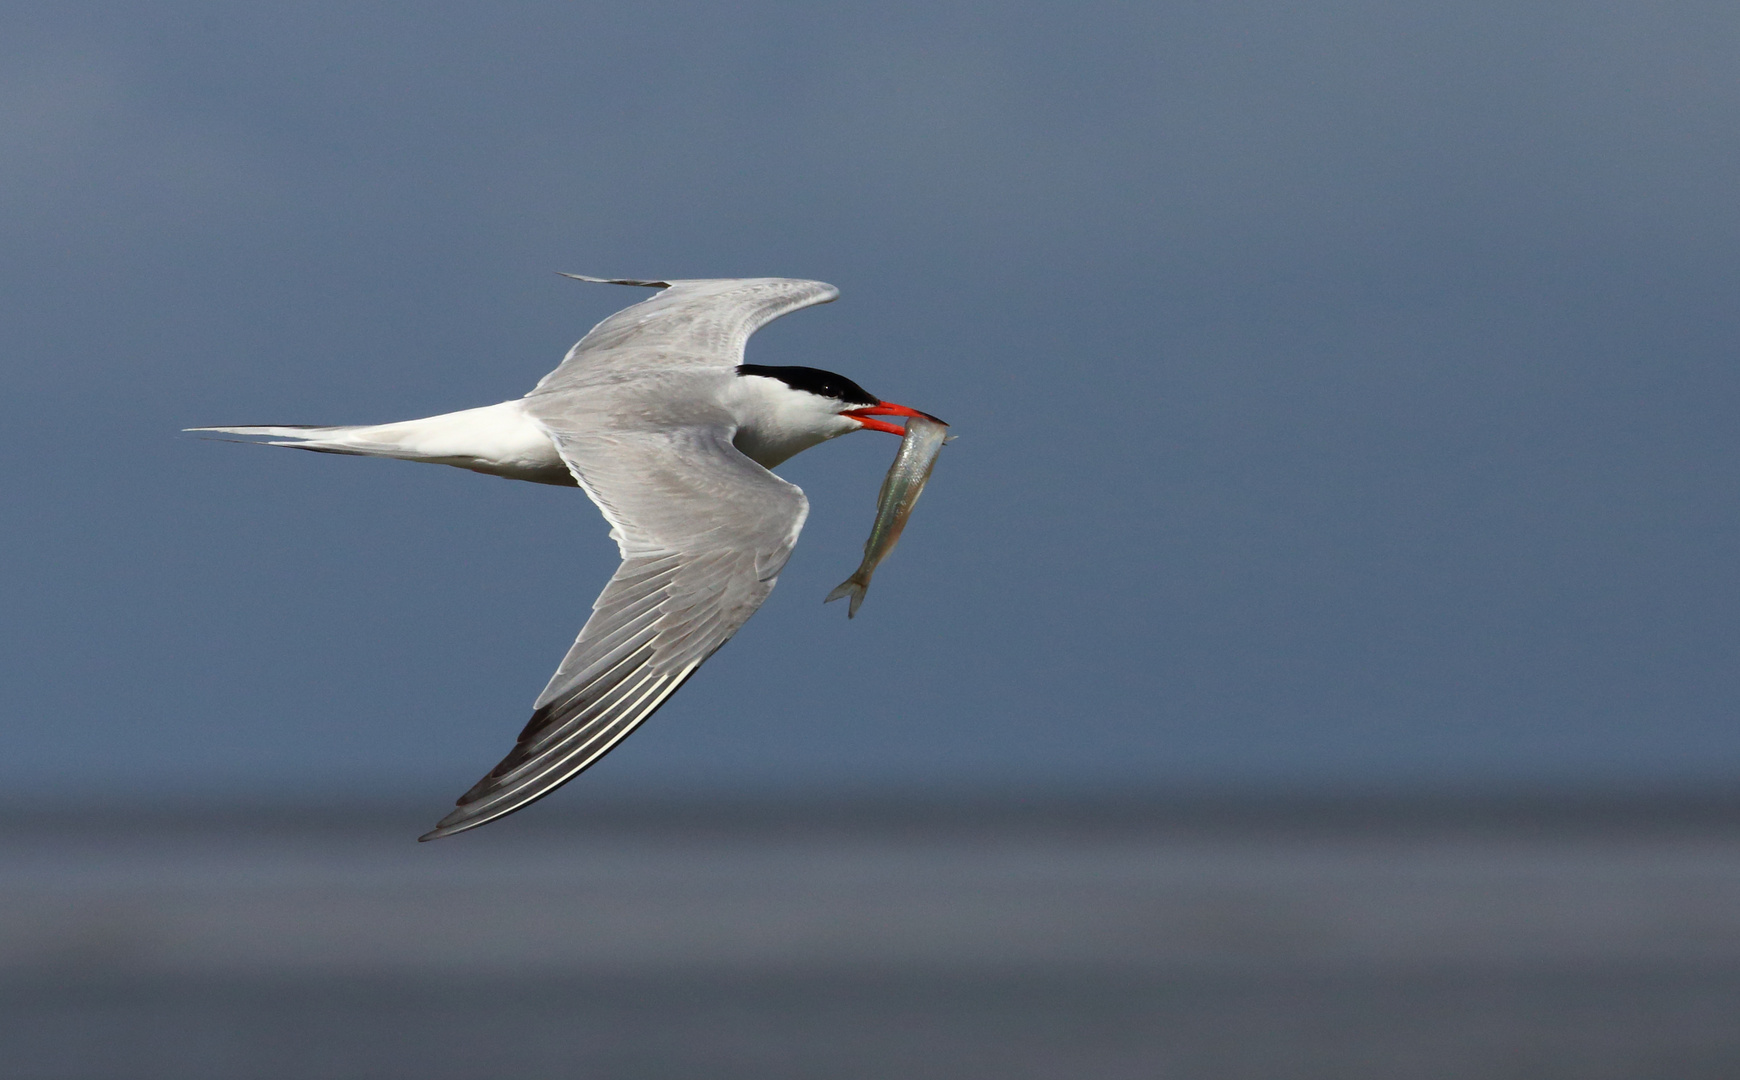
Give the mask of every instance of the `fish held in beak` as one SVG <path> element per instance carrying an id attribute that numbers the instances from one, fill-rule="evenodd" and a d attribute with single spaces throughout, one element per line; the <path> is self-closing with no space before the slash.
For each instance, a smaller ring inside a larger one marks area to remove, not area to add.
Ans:
<path id="1" fill-rule="evenodd" d="M 863 600 L 876 567 L 894 548 L 930 475 L 942 447 L 950 438 L 946 424 L 916 410 L 906 410 L 909 420 L 904 431 L 902 444 L 880 490 L 876 516 L 871 534 L 865 543 L 863 560 L 855 572 L 825 597 L 824 603 L 849 596 L 848 618 L 854 617 Z"/>

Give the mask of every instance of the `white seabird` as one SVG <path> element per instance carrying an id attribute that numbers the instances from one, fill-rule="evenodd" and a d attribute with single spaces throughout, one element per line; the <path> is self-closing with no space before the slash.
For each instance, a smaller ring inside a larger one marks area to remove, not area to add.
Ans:
<path id="1" fill-rule="evenodd" d="M 526 397 L 485 407 L 383 425 L 205 427 L 190 431 L 266 437 L 272 446 L 439 463 L 524 481 L 580 487 L 602 511 L 623 561 L 594 604 L 593 613 L 541 695 L 513 750 L 468 792 L 423 840 L 453 835 L 522 809 L 593 765 L 659 708 L 764 603 L 789 555 L 809 510 L 803 491 L 768 470 L 827 439 L 866 429 L 902 434 L 901 428 L 876 417 L 927 415 L 877 398 L 843 376 L 807 367 L 768 367 L 742 363 L 746 341 L 757 329 L 784 314 L 836 299 L 839 290 L 822 282 L 774 278 L 655 281 L 570 276 L 580 280 L 658 288 L 659 294 L 602 320 Z"/>

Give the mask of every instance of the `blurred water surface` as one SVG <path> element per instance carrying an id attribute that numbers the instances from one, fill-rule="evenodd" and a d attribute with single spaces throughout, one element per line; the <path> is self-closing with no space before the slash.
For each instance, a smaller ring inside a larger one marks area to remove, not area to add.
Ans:
<path id="1" fill-rule="evenodd" d="M 1184 799 L 1167 801 L 789 802 L 552 805 L 452 841 L 412 844 L 424 817 L 385 807 L 218 807 L 15 813 L 0 840 L 0 1025 L 11 1076 L 36 1078 L 271 1077 L 1219 1077 L 1734 1077 L 1740 1063 L 1740 800 L 1721 797 Z"/>

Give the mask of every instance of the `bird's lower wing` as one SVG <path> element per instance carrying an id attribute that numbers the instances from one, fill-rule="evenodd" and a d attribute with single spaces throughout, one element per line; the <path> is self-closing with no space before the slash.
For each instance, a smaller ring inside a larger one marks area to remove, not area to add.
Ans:
<path id="1" fill-rule="evenodd" d="M 539 699 L 513 750 L 468 792 L 424 840 L 467 830 L 518 810 L 549 793 L 597 761 L 657 710 L 754 612 L 770 593 L 808 511 L 803 493 L 736 452 L 721 433 L 704 430 L 584 438 L 551 431 L 581 485 L 603 509 L 624 551 L 624 561 L 594 605 L 594 612 Z"/>

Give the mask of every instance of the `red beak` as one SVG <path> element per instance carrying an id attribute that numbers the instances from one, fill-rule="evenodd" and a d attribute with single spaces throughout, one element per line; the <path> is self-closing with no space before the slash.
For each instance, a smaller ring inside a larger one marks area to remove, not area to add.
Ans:
<path id="1" fill-rule="evenodd" d="M 877 416 L 921 417 L 940 423 L 944 423 L 937 418 L 906 406 L 880 400 L 877 405 L 858 409 L 845 411 L 841 414 L 858 420 L 864 429 L 884 432 L 904 436 L 904 429 L 893 424 L 871 418 Z"/>

